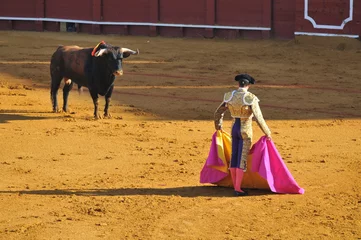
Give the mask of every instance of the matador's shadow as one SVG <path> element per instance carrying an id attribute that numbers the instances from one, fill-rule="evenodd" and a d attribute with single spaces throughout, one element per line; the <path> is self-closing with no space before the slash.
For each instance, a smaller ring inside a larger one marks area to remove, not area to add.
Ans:
<path id="1" fill-rule="evenodd" d="M 130 188 L 108 189 L 66 189 L 44 190 L 31 190 L 9 191 L 0 191 L 0 194 L 17 194 L 40 195 L 65 195 L 88 196 L 124 196 L 149 195 L 166 196 L 195 197 L 233 197 L 234 193 L 232 188 L 215 186 L 191 186 L 187 187 L 159 188 Z M 256 189 L 248 189 L 248 197 L 264 195 L 269 195 L 274 194 L 270 190 Z"/>

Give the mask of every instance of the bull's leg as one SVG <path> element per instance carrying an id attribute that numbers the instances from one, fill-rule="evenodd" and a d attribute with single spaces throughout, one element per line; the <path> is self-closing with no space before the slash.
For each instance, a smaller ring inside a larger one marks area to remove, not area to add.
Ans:
<path id="1" fill-rule="evenodd" d="M 52 108 L 53 112 L 57 112 L 58 110 L 58 104 L 57 97 L 58 91 L 62 78 L 62 77 L 59 73 L 53 72 L 52 71 L 51 78 L 52 78 L 51 83 L 51 91 L 50 96 L 51 94 Z"/>
<path id="2" fill-rule="evenodd" d="M 98 119 L 101 118 L 99 114 L 98 113 L 98 107 L 99 101 L 97 92 L 94 92 L 94 90 L 89 90 L 92 98 L 93 99 L 94 109 L 94 118 Z"/>
<path id="3" fill-rule="evenodd" d="M 68 79 L 63 79 L 65 80 L 65 84 L 63 88 L 63 110 L 64 112 L 68 112 L 68 99 L 69 93 L 71 90 L 73 86 L 73 82 Z"/>
<path id="4" fill-rule="evenodd" d="M 109 106 L 111 101 L 111 97 L 113 90 L 114 86 L 115 85 L 111 86 L 109 90 L 105 96 L 105 104 L 104 113 L 104 117 L 111 118 L 111 115 L 108 110 L 109 108 Z"/>
<path id="5" fill-rule="evenodd" d="M 82 86 L 78 84 L 78 91 L 79 95 L 82 94 L 83 90 Z"/>

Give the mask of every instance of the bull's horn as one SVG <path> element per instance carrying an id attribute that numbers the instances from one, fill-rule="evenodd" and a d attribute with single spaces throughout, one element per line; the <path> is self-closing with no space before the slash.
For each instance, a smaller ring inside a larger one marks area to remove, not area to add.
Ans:
<path id="1" fill-rule="evenodd" d="M 108 52 L 108 50 L 106 49 L 101 49 L 95 53 L 95 56 L 98 57 L 103 55 L 103 54 Z"/>
<path id="2" fill-rule="evenodd" d="M 138 55 L 139 53 L 139 49 L 138 49 L 135 51 L 128 48 L 121 48 L 120 51 L 122 53 L 129 53 L 134 55 Z"/>

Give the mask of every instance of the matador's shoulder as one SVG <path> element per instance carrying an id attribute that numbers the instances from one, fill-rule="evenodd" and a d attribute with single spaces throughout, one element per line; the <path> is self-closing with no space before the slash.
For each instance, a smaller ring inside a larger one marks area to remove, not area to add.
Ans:
<path id="1" fill-rule="evenodd" d="M 255 101 L 259 102 L 259 98 L 258 100 L 257 96 L 250 92 L 248 92 L 244 95 L 243 100 L 246 105 L 252 105 L 256 102 Z"/>
<path id="2" fill-rule="evenodd" d="M 232 91 L 230 92 L 228 92 L 224 94 L 224 102 L 228 102 L 232 99 L 234 92 Z"/>

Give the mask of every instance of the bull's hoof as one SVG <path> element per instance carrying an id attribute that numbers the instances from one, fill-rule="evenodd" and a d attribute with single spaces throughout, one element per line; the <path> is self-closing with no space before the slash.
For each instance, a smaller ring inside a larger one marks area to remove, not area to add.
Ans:
<path id="1" fill-rule="evenodd" d="M 94 114 L 94 119 L 97 120 L 102 119 L 102 116 L 100 114 L 96 114 L 95 116 Z"/>
<path id="2" fill-rule="evenodd" d="M 104 118 L 111 119 L 112 117 L 113 116 L 109 113 L 104 113 Z"/>

